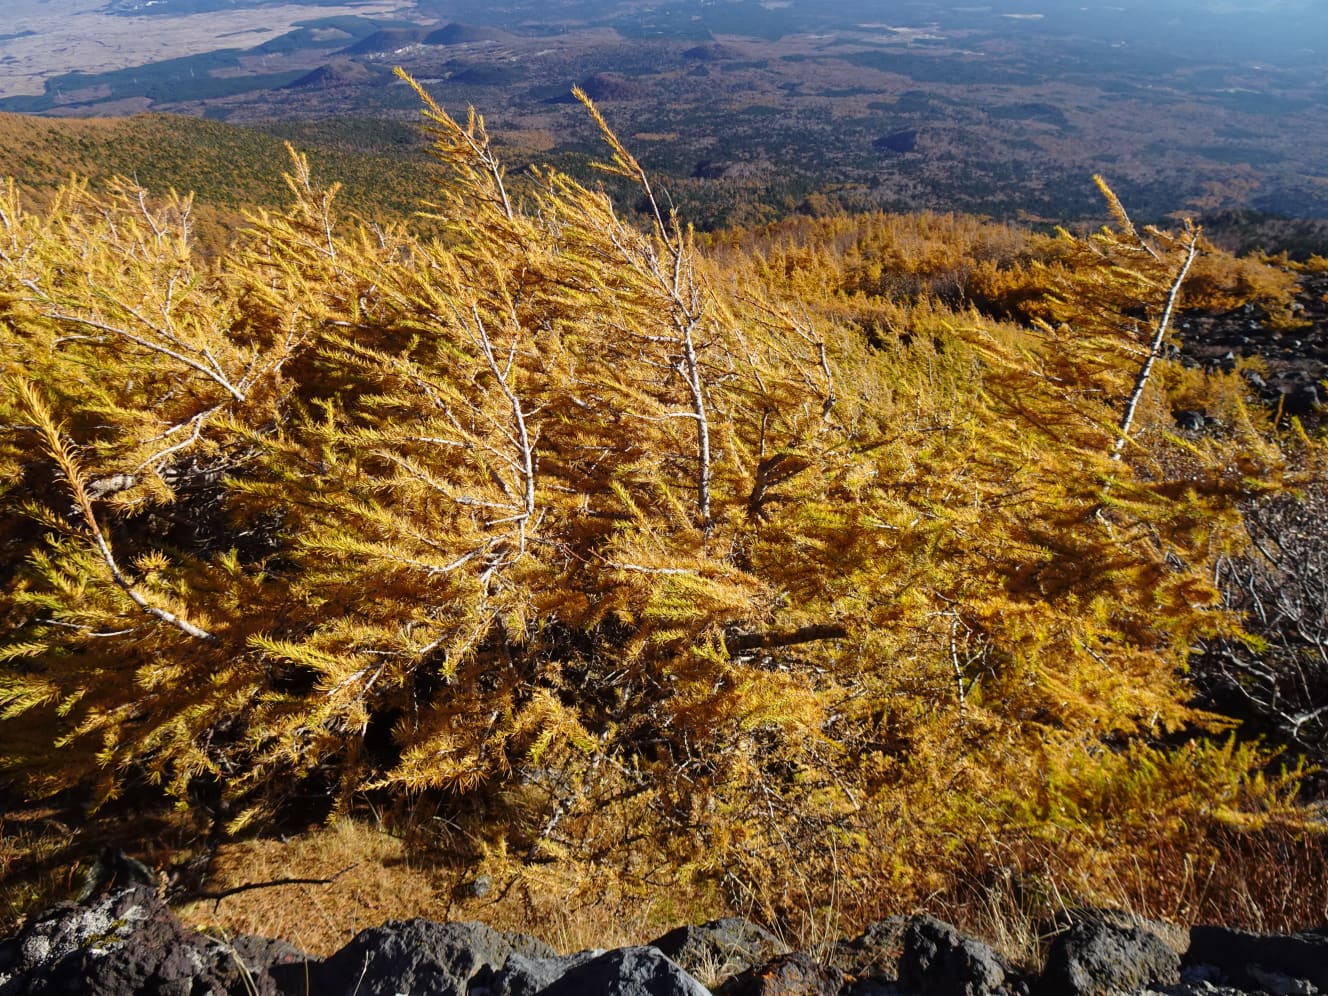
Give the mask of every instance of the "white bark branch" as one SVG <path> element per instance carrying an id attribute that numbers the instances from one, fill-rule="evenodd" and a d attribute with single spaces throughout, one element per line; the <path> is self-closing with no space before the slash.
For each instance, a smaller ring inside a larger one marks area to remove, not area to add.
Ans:
<path id="1" fill-rule="evenodd" d="M 33 387 L 25 381 L 19 383 L 26 406 L 38 424 L 48 450 L 65 477 L 79 513 L 90 534 L 99 556 L 114 582 L 140 610 L 194 638 L 213 643 L 217 638 L 212 633 L 165 609 L 155 605 L 134 587 L 132 582 L 122 571 L 96 517 L 92 499 L 83 481 L 83 476 L 72 453 L 62 437 L 60 428 Z"/>
<path id="2" fill-rule="evenodd" d="M 1119 435 L 1113 447 L 1111 460 L 1120 460 L 1136 414 L 1137 408 L 1148 383 L 1153 366 L 1159 355 L 1184 281 L 1197 254 L 1198 248 L 1198 232 L 1192 229 L 1188 234 L 1185 259 L 1170 287 L 1164 310 L 1153 335 L 1150 348 L 1143 365 L 1137 377 L 1119 426 Z"/>

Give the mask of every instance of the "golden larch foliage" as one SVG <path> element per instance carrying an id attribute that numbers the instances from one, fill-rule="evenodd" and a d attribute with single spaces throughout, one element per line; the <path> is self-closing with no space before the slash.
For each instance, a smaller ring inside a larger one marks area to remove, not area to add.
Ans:
<path id="1" fill-rule="evenodd" d="M 1173 814 L 1154 834 L 1201 835 L 1206 827 L 1288 811 L 1288 786 L 1258 778 L 1262 755 L 1206 736 L 1221 723 L 1189 707 L 1183 669 L 1196 638 L 1235 630 L 1212 585 L 1213 557 L 1241 543 L 1237 500 L 1317 471 L 1318 449 L 1304 440 L 1294 462 L 1269 426 L 1230 397 L 1227 433 L 1182 440 L 1168 423 L 1166 321 L 1201 245 L 1198 232 L 1137 231 L 1112 196 L 1115 227 L 1056 247 L 1000 226 L 954 218 L 791 221 L 758 253 L 736 236 L 705 255 L 583 94 L 610 151 L 605 170 L 638 183 L 648 209 L 643 220 L 623 216 L 604 194 L 548 169 L 509 179 L 477 114 L 458 122 L 420 90 L 441 175 L 426 231 L 338 215 L 336 195 L 292 152 L 288 209 L 254 212 L 227 252 L 204 259 L 191 242 L 189 198 L 157 200 L 127 181 L 99 193 L 76 181 L 34 212 L 11 181 L 0 203 L 0 501 L 5 509 L 0 694 L 4 771 L 30 796 L 87 786 L 101 800 L 149 781 L 176 800 L 225 799 L 233 833 L 313 786 L 341 811 L 359 795 L 448 792 L 501 809 L 517 793 L 526 800 L 483 832 L 531 837 L 531 856 L 652 849 L 691 876 L 713 876 L 774 915 L 852 899 L 864 911 L 879 884 L 920 897 L 963 855 L 940 841 L 1056 840 L 1086 894 L 1100 868 L 1135 859 L 1149 827 L 1110 840 L 1101 828 L 1120 794 Z M 965 294 L 1014 272 L 1037 322 L 1020 325 L 961 310 Z"/>

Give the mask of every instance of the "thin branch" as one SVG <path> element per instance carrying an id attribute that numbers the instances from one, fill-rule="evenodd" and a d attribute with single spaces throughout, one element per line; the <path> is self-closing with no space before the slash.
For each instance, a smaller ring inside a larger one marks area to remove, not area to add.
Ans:
<path id="1" fill-rule="evenodd" d="M 1152 368 L 1159 355 L 1184 281 L 1198 252 L 1198 230 L 1191 226 L 1188 235 L 1186 257 L 1170 287 L 1163 314 L 1157 325 L 1147 357 L 1137 377 L 1119 427 L 1119 435 L 1113 447 L 1111 460 L 1120 460 L 1124 446 L 1128 440 L 1137 408 L 1151 375 Z"/>
<path id="2" fill-rule="evenodd" d="M 411 87 L 425 104 L 426 109 L 425 116 L 443 126 L 434 134 L 448 135 L 463 142 L 493 186 L 496 204 L 500 207 L 508 221 L 514 221 L 516 216 L 506 189 L 503 167 L 492 151 L 482 117 L 476 113 L 473 107 L 469 109 L 467 127 L 463 128 L 439 105 L 426 90 L 403 69 L 398 67 L 395 74 Z"/>
<path id="3" fill-rule="evenodd" d="M 606 561 L 607 566 L 616 569 L 636 573 L 667 575 L 696 575 L 696 570 L 682 568 L 659 568 L 620 562 Z"/>
<path id="4" fill-rule="evenodd" d="M 490 370 L 509 405 L 517 436 L 514 442 L 518 451 L 523 488 L 523 513 L 511 519 L 519 523 L 518 537 L 519 547 L 518 556 L 525 551 L 526 539 L 526 522 L 534 515 L 536 498 L 536 478 L 534 462 L 534 449 L 521 400 L 508 384 L 495 355 L 489 333 L 476 304 L 472 304 L 471 313 L 474 323 L 476 342 L 484 356 Z"/>
<path id="5" fill-rule="evenodd" d="M 171 358 L 202 374 L 223 388 L 237 401 L 243 402 L 247 399 L 244 392 L 230 383 L 228 379 L 221 373 L 219 366 L 214 369 L 175 350 L 159 344 L 155 344 L 144 338 L 121 328 L 93 320 L 58 312 L 48 312 L 49 318 L 81 325 L 123 338 L 145 349 Z"/>
<path id="6" fill-rule="evenodd" d="M 359 864 L 355 863 L 344 868 L 329 878 L 284 878 L 258 882 L 253 882 L 217 891 L 202 891 L 196 894 L 197 898 L 214 900 L 214 912 L 219 906 L 221 900 L 231 896 L 254 890 L 294 885 L 326 885 L 331 884 Z"/>
<path id="7" fill-rule="evenodd" d="M 952 667 L 954 674 L 958 701 L 959 721 L 961 728 L 965 725 L 967 717 L 966 691 L 964 685 L 964 678 L 963 667 L 959 659 L 957 640 L 957 630 L 961 623 L 957 613 L 952 618 L 949 636 L 949 647 Z"/>
<path id="8" fill-rule="evenodd" d="M 848 636 L 848 629 L 842 624 L 814 624 L 791 630 L 775 630 L 758 633 L 727 635 L 724 638 L 725 647 L 730 656 L 755 650 L 772 649 L 822 641 L 844 639 Z"/>
<path id="9" fill-rule="evenodd" d="M 89 531 L 99 555 L 114 581 L 142 611 L 194 638 L 209 642 L 217 642 L 215 635 L 164 609 L 154 605 L 137 590 L 118 565 L 111 548 L 97 520 L 91 498 L 83 482 L 83 476 L 72 453 L 61 435 L 61 427 L 57 425 L 33 386 L 25 380 L 19 380 L 19 387 L 27 408 L 39 424 L 49 452 L 61 470 L 83 520 Z"/>
<path id="10" fill-rule="evenodd" d="M 186 422 L 173 426 L 156 438 L 163 438 L 173 433 L 186 425 L 193 424 L 193 430 L 189 437 L 178 443 L 159 451 L 143 461 L 134 469 L 135 473 L 150 465 L 156 464 L 160 460 L 171 454 L 187 447 L 198 441 L 201 437 L 201 431 L 204 419 L 209 415 L 217 410 L 219 406 L 214 406 L 194 416 Z"/>
<path id="11" fill-rule="evenodd" d="M 714 525 L 711 514 L 712 459 L 709 418 L 705 398 L 705 380 L 702 373 L 695 333 L 702 316 L 701 294 L 691 263 L 690 240 L 684 239 L 673 214 L 666 225 L 646 172 L 622 144 L 588 96 L 578 87 L 572 93 L 586 108 L 600 129 L 602 137 L 614 153 L 614 164 L 605 168 L 640 184 L 652 212 L 657 239 L 650 240 L 626 227 L 609 208 L 613 226 L 609 233 L 610 239 L 628 264 L 657 284 L 672 303 L 670 318 L 682 354 L 673 366 L 686 382 L 696 426 L 696 498 L 699 523 L 704 534 L 709 535 Z M 669 273 L 662 270 L 658 247 L 661 242 L 669 255 Z M 625 236 L 629 233 L 637 236 L 630 246 Z"/>

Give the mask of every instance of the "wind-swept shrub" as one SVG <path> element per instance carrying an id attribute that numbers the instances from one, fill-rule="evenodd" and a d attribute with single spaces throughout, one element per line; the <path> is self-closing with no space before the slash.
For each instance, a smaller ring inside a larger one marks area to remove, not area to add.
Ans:
<path id="1" fill-rule="evenodd" d="M 1229 436 L 1190 443 L 1172 436 L 1150 374 L 1198 234 L 1137 233 L 1118 207 L 1118 230 L 1067 245 L 1042 324 L 1026 329 L 919 307 L 907 341 L 863 343 L 851 301 L 812 280 L 796 298 L 763 261 L 708 261 L 589 103 L 610 148 L 605 169 L 640 186 L 649 212 L 643 229 L 621 217 L 607 197 L 550 170 L 509 181 L 477 115 L 460 124 L 422 94 L 443 177 L 426 236 L 335 214 L 335 189 L 320 190 L 303 158 L 293 159 L 290 209 L 256 214 L 228 252 L 205 263 L 191 251 L 187 199 L 157 204 L 128 183 L 101 195 L 75 183 L 44 213 L 27 214 L 12 183 L 0 209 L 0 310 L 4 597 L 0 673 L 4 770 L 29 795 L 87 786 L 102 800 L 148 780 L 182 803 L 211 798 L 235 832 L 313 786 L 344 807 L 359 793 L 445 792 L 484 802 L 528 857 L 666 855 L 686 875 L 709 876 L 773 914 L 871 906 L 882 882 L 909 896 L 943 885 L 967 843 L 1102 819 L 1130 743 L 1132 799 L 1174 799 L 1186 818 L 1156 825 L 1156 836 L 1285 806 L 1285 792 L 1254 777 L 1260 756 L 1193 737 L 1213 721 L 1189 705 L 1183 671 L 1196 640 L 1235 631 L 1212 579 L 1215 559 L 1239 541 L 1237 502 L 1290 476 L 1282 451 L 1255 419 L 1234 417 Z M 1042 806 L 1010 794 L 1041 783 L 1057 788 Z M 1119 840 L 1121 862 L 1149 843 L 1131 835 Z"/>

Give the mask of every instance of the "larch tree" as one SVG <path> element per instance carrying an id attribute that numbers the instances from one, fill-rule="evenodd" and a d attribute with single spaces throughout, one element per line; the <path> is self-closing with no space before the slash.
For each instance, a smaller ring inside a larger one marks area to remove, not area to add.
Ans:
<path id="1" fill-rule="evenodd" d="M 1224 437 L 1193 443 L 1164 431 L 1153 372 L 1199 236 L 1135 231 L 1115 200 L 1117 230 L 1077 241 L 1048 269 L 1044 322 L 1032 329 L 954 311 L 921 293 L 885 303 L 866 255 L 886 253 L 878 232 L 846 263 L 806 245 L 752 257 L 706 257 L 584 95 L 610 152 L 604 169 L 639 185 L 645 220 L 623 217 L 605 194 L 550 169 L 508 178 L 478 114 L 458 122 L 419 89 L 442 176 L 425 235 L 348 216 L 294 154 L 287 210 L 255 213 L 227 251 L 207 263 L 191 250 L 188 199 L 157 201 L 127 182 L 100 194 L 74 183 L 42 214 L 27 213 L 12 182 L 0 206 L 0 492 L 3 583 L 0 694 L 4 768 L 32 796 L 89 785 L 101 801 L 148 780 L 182 803 L 203 799 L 236 832 L 312 787 L 342 810 L 360 793 L 442 792 L 499 803 L 507 789 L 542 793 L 527 853 L 623 852 L 644 833 L 686 873 L 738 882 L 770 909 L 828 902 L 816 882 L 883 882 L 922 895 L 931 881 L 917 859 L 938 840 L 1004 841 L 1090 825 L 1132 776 L 1104 746 L 1127 742 L 1144 776 L 1130 791 L 1169 795 L 1202 828 L 1204 799 L 1276 809 L 1284 798 L 1253 774 L 1259 755 L 1192 738 L 1180 756 L 1159 741 L 1212 723 L 1189 705 L 1181 672 L 1198 637 L 1235 629 L 1210 580 L 1215 555 L 1239 541 L 1234 504 L 1251 489 L 1291 479 L 1278 442 L 1248 415 Z M 912 323 L 892 341 L 862 334 L 868 318 Z M 952 276 L 962 261 L 938 249 L 915 270 Z M 922 246 L 927 230 L 884 227 Z M 1112 858 L 1138 858 L 1137 840 Z"/>

